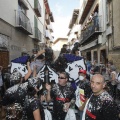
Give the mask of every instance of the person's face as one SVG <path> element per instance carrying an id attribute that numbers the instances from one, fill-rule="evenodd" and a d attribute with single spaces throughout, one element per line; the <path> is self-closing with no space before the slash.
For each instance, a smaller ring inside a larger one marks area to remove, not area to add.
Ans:
<path id="1" fill-rule="evenodd" d="M 84 81 L 86 77 L 85 74 L 81 73 L 79 73 L 79 80 L 83 81 L 83 79 Z"/>
<path id="2" fill-rule="evenodd" d="M 79 50 L 75 51 L 75 55 L 78 56 L 79 56 L 79 51 L 77 51 Z"/>
<path id="3" fill-rule="evenodd" d="M 90 82 L 91 82 L 91 88 L 94 94 L 94 95 L 98 95 L 101 94 L 104 89 L 105 85 L 105 82 L 100 78 L 96 76 L 93 76 Z"/>
<path id="4" fill-rule="evenodd" d="M 111 64 L 109 62 L 108 64 L 108 68 L 110 68 Z"/>
<path id="5" fill-rule="evenodd" d="M 60 81 L 58 81 L 61 86 L 62 86 L 66 85 L 67 81 L 67 79 L 64 74 L 59 74 L 58 79 Z"/>

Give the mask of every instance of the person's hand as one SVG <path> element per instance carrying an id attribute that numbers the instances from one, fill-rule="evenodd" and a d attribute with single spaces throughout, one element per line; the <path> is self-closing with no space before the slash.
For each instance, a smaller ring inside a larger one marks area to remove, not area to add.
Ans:
<path id="1" fill-rule="evenodd" d="M 46 101 L 46 99 L 44 95 L 41 95 L 40 99 L 41 103 L 42 101 Z"/>
<path id="2" fill-rule="evenodd" d="M 46 84 L 46 88 L 49 92 L 51 89 L 51 84 L 50 86 L 47 82 Z"/>
<path id="3" fill-rule="evenodd" d="M 28 66 L 30 66 L 30 62 L 28 60 L 27 65 Z"/>
<path id="4" fill-rule="evenodd" d="M 64 106 L 63 109 L 64 112 L 67 112 L 70 106 L 70 102 L 68 102 L 63 105 Z"/>
<path id="5" fill-rule="evenodd" d="M 82 107 L 83 106 L 79 107 L 79 110 L 83 111 Z"/>
<path id="6" fill-rule="evenodd" d="M 42 50 L 38 52 L 37 55 L 39 55 L 45 53 L 45 50 Z"/>

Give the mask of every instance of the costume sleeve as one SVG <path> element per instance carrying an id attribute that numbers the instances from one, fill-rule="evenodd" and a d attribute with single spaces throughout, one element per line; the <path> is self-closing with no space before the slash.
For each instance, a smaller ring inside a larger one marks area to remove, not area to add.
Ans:
<path id="1" fill-rule="evenodd" d="M 52 89 L 50 93 L 51 98 L 54 99 L 55 97 L 55 95 L 53 89 Z"/>
<path id="2" fill-rule="evenodd" d="M 103 111 L 102 111 L 104 119 L 107 120 L 118 120 L 118 113 L 119 115 L 118 107 L 116 103 L 112 101 L 105 101 L 103 104 L 102 109 L 103 107 Z"/>
<path id="3" fill-rule="evenodd" d="M 15 95 L 8 92 L 6 92 L 2 100 L 2 105 L 4 106 L 8 106 L 6 105 L 11 104 L 15 102 Z"/>
<path id="4" fill-rule="evenodd" d="M 36 98 L 31 104 L 31 108 L 33 112 L 38 109 L 39 109 L 39 102 Z"/>

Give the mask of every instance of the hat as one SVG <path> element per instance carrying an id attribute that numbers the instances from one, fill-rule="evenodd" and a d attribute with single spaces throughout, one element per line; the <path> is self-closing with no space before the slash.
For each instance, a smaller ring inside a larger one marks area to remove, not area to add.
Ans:
<path id="1" fill-rule="evenodd" d="M 80 69 L 78 73 L 82 73 L 86 75 L 86 70 Z"/>

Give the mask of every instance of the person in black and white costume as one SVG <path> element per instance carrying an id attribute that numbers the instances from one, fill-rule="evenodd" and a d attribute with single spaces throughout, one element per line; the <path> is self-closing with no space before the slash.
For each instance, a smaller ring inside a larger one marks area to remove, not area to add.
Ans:
<path id="1" fill-rule="evenodd" d="M 114 102 L 113 98 L 109 95 L 107 91 L 105 91 L 105 88 L 104 90 L 106 84 L 104 79 L 102 75 L 98 74 L 94 75 L 93 75 L 90 82 L 91 82 L 91 88 L 93 93 L 90 98 L 86 104 L 83 115 L 82 120 L 118 120 L 118 117 L 119 113 L 117 104 Z"/>
<path id="2" fill-rule="evenodd" d="M 44 115 L 43 107 L 42 106 L 40 102 L 40 100 L 37 96 L 37 91 L 38 91 L 40 86 L 39 85 L 38 83 L 34 84 L 34 85 L 28 82 L 27 90 L 27 94 L 25 98 L 24 107 L 24 108 L 26 115 L 26 119 L 24 120 L 45 120 Z"/>
<path id="3" fill-rule="evenodd" d="M 15 103 L 19 103 L 22 107 L 23 106 L 25 95 L 27 94 L 26 89 L 27 89 L 27 85 L 28 83 L 26 82 L 28 79 L 31 73 L 30 64 L 31 63 L 27 62 L 28 72 L 23 78 L 22 75 L 20 72 L 16 71 L 13 72 L 10 77 L 10 82 L 11 82 L 13 86 L 7 89 L 3 98 L 2 103 L 3 113 L 4 115 L 4 110 L 5 106 L 8 107 L 6 106 L 11 105 Z M 6 118 L 6 120 L 9 119 L 10 116 L 9 113 L 7 113 Z M 2 116 L 4 116 L 3 114 Z M 24 82 L 26 83 L 23 83 Z"/>
<path id="4" fill-rule="evenodd" d="M 63 72 L 60 72 L 59 75 L 58 80 L 59 78 L 59 83 L 52 86 L 54 87 L 50 88 L 52 87 L 48 84 L 46 84 L 46 88 L 48 93 L 47 94 L 46 96 L 48 102 L 49 101 L 53 100 L 53 116 L 54 120 L 65 120 L 65 117 L 68 110 L 70 106 L 71 102 L 73 102 L 75 98 L 74 90 L 71 85 L 68 81 L 68 77 L 67 73 Z"/>

